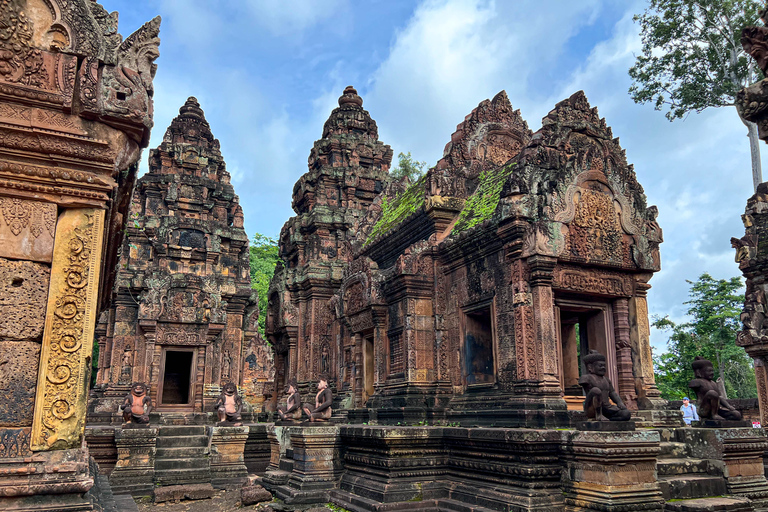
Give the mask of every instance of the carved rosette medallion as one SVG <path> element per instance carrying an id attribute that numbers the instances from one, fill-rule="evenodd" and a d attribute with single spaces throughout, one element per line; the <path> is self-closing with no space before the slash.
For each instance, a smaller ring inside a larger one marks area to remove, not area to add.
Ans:
<path id="1" fill-rule="evenodd" d="M 97 298 L 103 238 L 104 210 L 94 209 L 69 209 L 62 214 L 57 224 L 45 326 L 38 378 L 31 446 L 33 450 L 65 449 L 80 447 L 86 412 L 88 366 L 90 361 L 96 317 Z"/>

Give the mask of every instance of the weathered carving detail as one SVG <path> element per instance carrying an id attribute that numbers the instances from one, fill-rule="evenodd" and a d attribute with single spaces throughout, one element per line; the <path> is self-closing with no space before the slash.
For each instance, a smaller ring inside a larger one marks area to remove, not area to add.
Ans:
<path id="1" fill-rule="evenodd" d="M 41 371 L 39 375 L 31 447 L 36 450 L 78 447 L 83 433 L 86 396 L 82 391 L 87 373 L 86 362 L 91 356 L 102 245 L 104 214 L 102 209 L 65 210 L 58 222 L 50 289 L 41 357 Z"/>
<path id="2" fill-rule="evenodd" d="M 631 276 L 609 271 L 602 271 L 591 269 L 586 269 L 570 266 L 558 265 L 554 271 L 553 287 L 557 289 L 590 294 L 613 296 L 631 296 L 633 292 Z"/>

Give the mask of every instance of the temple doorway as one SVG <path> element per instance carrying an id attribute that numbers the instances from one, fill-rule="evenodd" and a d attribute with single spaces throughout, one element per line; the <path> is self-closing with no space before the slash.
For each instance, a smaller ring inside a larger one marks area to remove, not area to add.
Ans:
<path id="1" fill-rule="evenodd" d="M 374 346 L 373 335 L 363 337 L 363 395 L 362 399 L 364 405 L 374 392 Z"/>
<path id="2" fill-rule="evenodd" d="M 556 299 L 555 316 L 558 340 L 560 384 L 569 409 L 581 409 L 583 401 L 583 392 L 578 379 L 587 371 L 581 359 L 590 350 L 597 350 L 606 356 L 607 376 L 617 387 L 618 377 L 611 305 L 606 303 L 564 299 Z"/>
<path id="3" fill-rule="evenodd" d="M 158 395 L 158 407 L 169 406 L 174 409 L 186 409 L 192 406 L 194 394 L 192 390 L 193 378 L 193 368 L 195 351 L 191 349 L 176 349 L 164 348 L 161 368 L 162 378 Z"/>
<path id="4" fill-rule="evenodd" d="M 464 362 L 463 375 L 466 386 L 479 385 L 487 385 L 495 383 L 495 365 L 493 331 L 493 318 L 491 305 L 487 304 L 483 307 L 465 312 L 463 316 L 463 342 Z"/>

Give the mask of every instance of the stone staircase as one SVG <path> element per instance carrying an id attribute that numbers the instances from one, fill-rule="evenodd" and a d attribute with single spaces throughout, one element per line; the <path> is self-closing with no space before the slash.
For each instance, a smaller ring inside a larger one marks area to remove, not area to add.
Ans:
<path id="1" fill-rule="evenodd" d="M 155 468 L 155 484 L 162 486 L 179 485 L 210 484 L 211 479 L 210 460 L 210 437 L 206 426 L 188 425 L 164 425 L 159 428 L 156 445 Z"/>
<path id="2" fill-rule="evenodd" d="M 755 512 L 754 507 L 749 499 L 730 496 L 724 496 L 727 492 L 726 482 L 721 469 L 715 462 L 705 459 L 699 459 L 691 457 L 691 446 L 680 441 L 681 437 L 676 434 L 676 429 L 661 429 L 660 453 L 657 460 L 658 481 L 664 498 L 666 502 L 664 510 L 671 512 Z"/>

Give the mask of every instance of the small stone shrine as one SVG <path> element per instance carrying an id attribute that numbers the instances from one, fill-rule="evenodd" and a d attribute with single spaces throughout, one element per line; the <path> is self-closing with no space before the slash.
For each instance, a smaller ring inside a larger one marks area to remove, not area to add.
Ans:
<path id="1" fill-rule="evenodd" d="M 387 172 L 391 151 L 376 139 L 375 123 L 362 107 L 362 100 L 350 86 L 344 92 L 310 155 L 310 170 L 294 187 L 294 207 L 300 215 L 287 222 L 281 234 L 280 253 L 283 262 L 271 283 L 266 331 L 276 350 L 276 392 L 281 393 L 288 379 L 296 378 L 301 389 L 320 372 L 329 373 L 331 386 L 347 398 L 348 415 L 381 423 L 443 419 L 474 424 L 559 426 L 568 424 L 567 409 L 582 409 L 579 354 L 598 349 L 607 359 L 608 376 L 627 407 L 660 421 L 663 402 L 653 380 L 646 298 L 650 278 L 660 268 L 659 247 L 662 237 L 655 207 L 647 207 L 643 191 L 617 140 L 581 92 L 560 103 L 545 117 L 542 129 L 534 135 L 503 93 L 480 103 L 457 128 L 437 165 L 414 184 L 391 182 Z"/>
<path id="2" fill-rule="evenodd" d="M 230 381 L 241 387 L 248 387 L 256 376 L 253 367 L 268 369 L 267 348 L 257 334 L 258 304 L 251 291 L 248 238 L 243 228 L 243 214 L 215 138 L 196 99 L 189 98 L 166 131 L 161 145 L 150 153 L 149 172 L 139 179 L 132 199 L 110 308 L 102 317 L 97 330 L 99 349 L 97 384 L 90 407 L 93 420 L 108 420 L 117 410 L 115 398 L 122 399 L 132 381 L 146 382 L 157 412 L 212 413 L 223 384 Z"/>
<path id="3" fill-rule="evenodd" d="M 142 148 L 147 146 L 152 125 L 154 61 L 158 56 L 160 17 L 146 23 L 124 41 L 117 31 L 117 12 L 110 13 L 93 0 L 5 0 L 0 5 L 0 205 L 0 509 L 18 511 L 93 511 L 97 477 L 83 441 L 94 332 L 98 311 L 106 307 L 114 278 L 114 269 Z"/>

